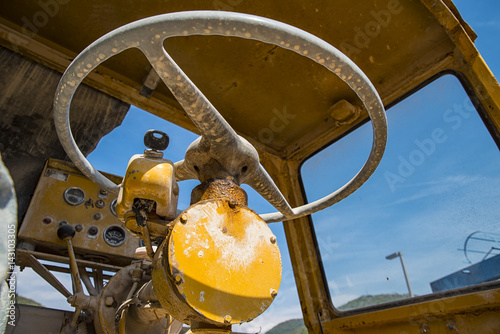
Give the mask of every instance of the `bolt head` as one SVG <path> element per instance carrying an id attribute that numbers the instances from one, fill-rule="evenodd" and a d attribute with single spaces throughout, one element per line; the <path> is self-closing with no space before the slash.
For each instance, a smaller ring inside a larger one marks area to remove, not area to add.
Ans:
<path id="1" fill-rule="evenodd" d="M 232 320 L 232 317 L 229 315 L 225 315 L 224 318 L 224 323 L 226 324 L 230 324 Z"/>
<path id="2" fill-rule="evenodd" d="M 114 303 L 115 302 L 113 297 L 111 296 L 107 296 L 109 297 L 106 297 L 105 301 L 105 305 L 109 307 L 111 307 Z"/>
<path id="3" fill-rule="evenodd" d="M 175 275 L 175 279 L 174 277 L 176 283 L 178 284 L 181 283 L 182 279 L 181 275 Z"/>
<path id="4" fill-rule="evenodd" d="M 271 244 L 272 242 L 273 244 L 276 243 L 277 239 L 276 240 L 276 235 L 275 237 L 274 235 L 270 237 Z"/>
<path id="5" fill-rule="evenodd" d="M 277 296 L 278 292 L 274 289 L 271 289 L 271 296 L 273 299 Z"/>
<path id="6" fill-rule="evenodd" d="M 182 214 L 180 218 L 180 222 L 184 224 L 187 223 L 188 218 L 187 214 Z"/>

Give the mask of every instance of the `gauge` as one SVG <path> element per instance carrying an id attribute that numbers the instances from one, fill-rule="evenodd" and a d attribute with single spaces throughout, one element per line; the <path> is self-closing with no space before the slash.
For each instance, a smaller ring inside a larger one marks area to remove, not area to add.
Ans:
<path id="1" fill-rule="evenodd" d="M 106 243 L 111 246 L 116 247 L 121 245 L 125 242 L 126 238 L 126 231 L 120 226 L 116 225 L 112 225 L 107 228 L 106 229 L 103 233 L 103 237 Z"/>
<path id="2" fill-rule="evenodd" d="M 118 217 L 116 211 L 116 209 L 117 199 L 115 199 L 111 202 L 110 206 L 110 210 L 114 216 Z"/>
<path id="3" fill-rule="evenodd" d="M 73 206 L 76 206 L 82 204 L 85 200 L 85 193 L 81 188 L 77 187 L 71 187 L 67 189 L 66 189 L 63 196 L 65 201 L 69 204 Z"/>

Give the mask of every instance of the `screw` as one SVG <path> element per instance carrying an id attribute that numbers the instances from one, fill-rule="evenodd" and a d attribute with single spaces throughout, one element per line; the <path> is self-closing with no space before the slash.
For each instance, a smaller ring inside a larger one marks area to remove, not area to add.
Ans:
<path id="1" fill-rule="evenodd" d="M 277 295 L 278 292 L 274 289 L 271 289 L 271 297 L 274 299 Z"/>
<path id="2" fill-rule="evenodd" d="M 178 284 L 181 283 L 182 279 L 183 278 L 179 275 L 175 275 L 175 279 L 174 277 L 176 283 Z"/>
<path id="3" fill-rule="evenodd" d="M 277 240 L 275 236 L 274 235 L 270 237 L 271 244 L 272 242 L 273 244 L 276 243 Z"/>
<path id="4" fill-rule="evenodd" d="M 95 213 L 93 217 L 95 221 L 96 220 L 100 220 L 102 217 L 103 216 L 99 213 Z"/>
<path id="5" fill-rule="evenodd" d="M 106 190 L 102 189 L 100 189 L 100 195 L 104 195 L 103 196 L 107 195 L 108 192 Z"/>
<path id="6" fill-rule="evenodd" d="M 180 218 L 180 222 L 184 224 L 187 223 L 188 217 L 186 214 L 182 214 Z"/>
<path id="7" fill-rule="evenodd" d="M 105 206 L 105 202 L 102 200 L 100 199 L 95 202 L 95 206 L 98 208 L 103 208 Z"/>
<path id="8" fill-rule="evenodd" d="M 105 301 L 105 305 L 109 307 L 111 307 L 114 303 L 115 302 L 113 297 L 111 296 L 107 296 L 109 297 L 106 297 Z"/>
<path id="9" fill-rule="evenodd" d="M 232 317 L 229 315 L 225 315 L 224 318 L 224 323 L 229 324 L 231 323 Z"/>

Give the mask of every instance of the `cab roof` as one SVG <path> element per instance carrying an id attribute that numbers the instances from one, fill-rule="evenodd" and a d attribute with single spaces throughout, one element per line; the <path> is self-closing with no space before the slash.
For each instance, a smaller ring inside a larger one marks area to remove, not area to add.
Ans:
<path id="1" fill-rule="evenodd" d="M 37 1 L 17 0 L 15 6 L 7 2 L 0 2 L 1 44 L 61 72 L 68 66 L 72 59 L 88 45 L 109 31 L 136 20 L 164 13 L 194 10 L 226 10 L 257 15 L 284 22 L 316 35 L 342 51 L 360 67 L 373 83 L 386 106 L 391 105 L 438 74 L 452 69 L 462 56 L 456 52 L 461 39 L 472 41 L 476 38 L 471 28 L 463 21 L 450 0 L 357 0 L 268 1 L 223 0 L 205 1 L 188 0 L 180 1 L 153 0 L 149 1 L 98 0 L 80 1 L 56 0 Z M 302 160 L 366 120 L 368 116 L 356 95 L 340 79 L 323 67 L 290 51 L 258 41 L 216 36 L 190 36 L 167 39 L 164 46 L 174 59 L 239 134 L 243 135 L 259 149 L 286 160 Z M 178 103 L 162 82 L 156 87 L 145 87 L 145 81 L 152 67 L 139 50 L 128 50 L 105 62 L 85 80 L 87 84 L 126 102 L 132 104 L 192 131 L 197 131 Z"/>

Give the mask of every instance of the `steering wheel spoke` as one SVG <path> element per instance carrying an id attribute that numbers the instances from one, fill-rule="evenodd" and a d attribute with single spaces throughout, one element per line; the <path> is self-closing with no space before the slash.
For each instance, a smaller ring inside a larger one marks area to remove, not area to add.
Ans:
<path id="1" fill-rule="evenodd" d="M 221 167 L 214 177 L 226 174 L 250 185 L 281 212 L 260 215 L 267 222 L 293 219 L 308 215 L 332 205 L 354 192 L 372 175 L 381 160 L 387 140 L 387 124 L 383 104 L 377 92 L 365 74 L 348 58 L 335 48 L 319 38 L 299 29 L 277 21 L 246 14 L 217 11 L 194 11 L 160 15 L 134 22 L 110 32 L 93 43 L 75 58 L 61 78 L 54 101 L 54 114 L 55 126 L 62 145 L 73 162 L 85 175 L 105 189 L 116 193 L 120 188 L 98 172 L 85 158 L 74 141 L 69 124 L 69 109 L 72 97 L 78 86 L 89 73 L 105 60 L 129 48 L 138 48 L 144 53 L 156 72 L 167 86 L 203 136 L 191 144 L 186 153 L 185 159 L 175 164 L 177 180 L 196 179 L 204 182 L 210 175 L 199 169 L 206 165 L 213 171 L 215 167 Z M 373 146 L 367 161 L 354 178 L 336 191 L 317 201 L 292 209 L 269 175 L 260 164 L 257 152 L 253 146 L 235 132 L 216 109 L 179 67 L 163 47 L 164 40 L 172 36 L 215 35 L 245 38 L 273 44 L 306 57 L 326 68 L 346 83 L 357 95 L 363 103 L 372 121 L 373 135 Z"/>
<path id="2" fill-rule="evenodd" d="M 249 185 L 271 204 L 281 213 L 283 217 L 292 217 L 294 214 L 291 207 L 281 192 L 263 166 L 259 164 L 255 172 L 246 179 L 245 183 Z"/>
<path id="3" fill-rule="evenodd" d="M 237 140 L 237 134 L 212 104 L 189 78 L 182 70 L 166 51 L 161 42 L 160 45 L 154 44 L 145 47 L 141 46 L 140 48 L 146 56 L 156 72 L 169 89 L 198 129 L 203 137 L 209 141 L 217 142 L 224 145 Z"/>

